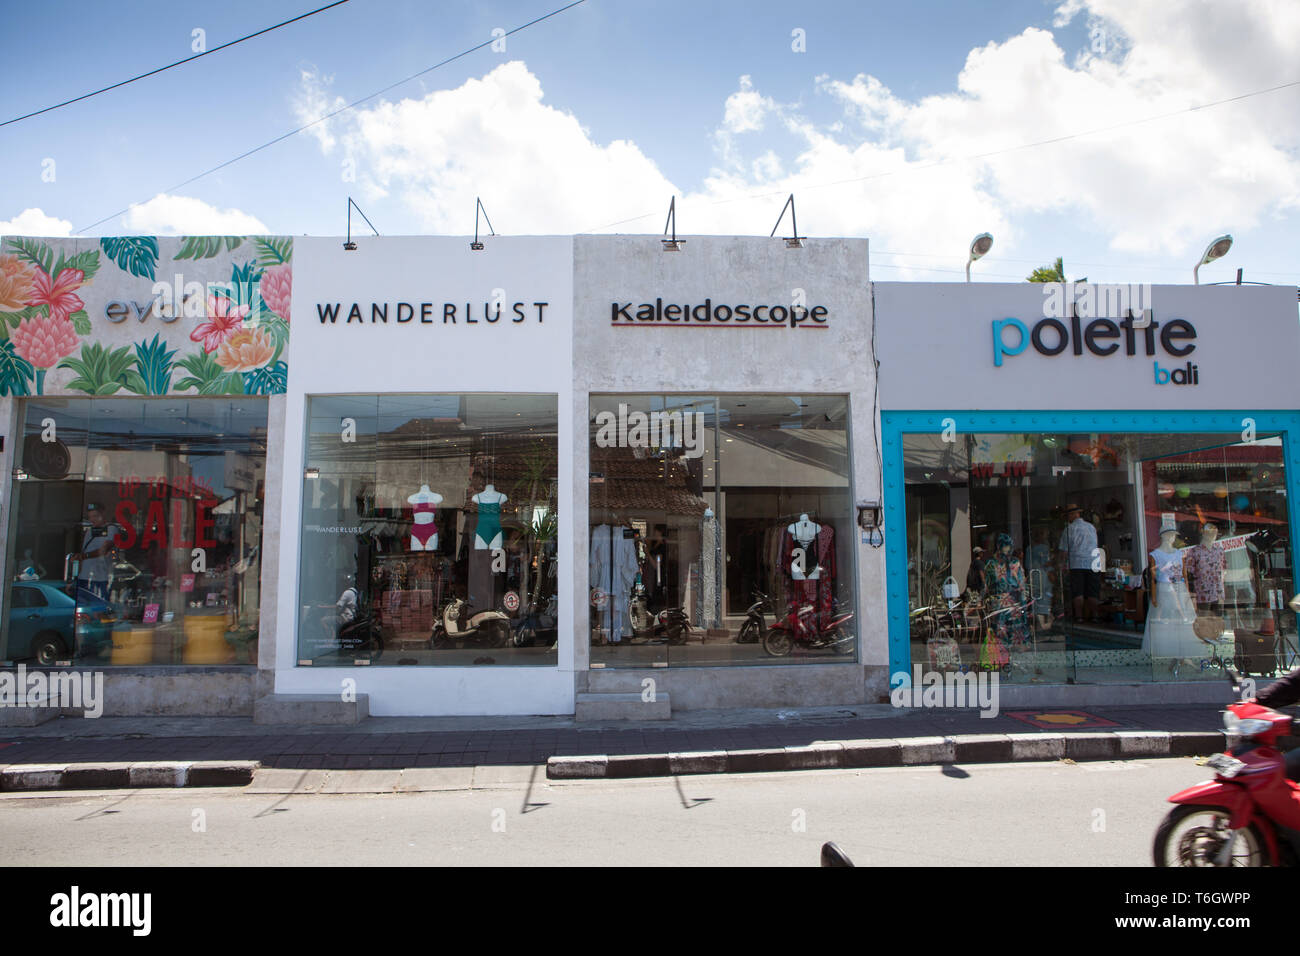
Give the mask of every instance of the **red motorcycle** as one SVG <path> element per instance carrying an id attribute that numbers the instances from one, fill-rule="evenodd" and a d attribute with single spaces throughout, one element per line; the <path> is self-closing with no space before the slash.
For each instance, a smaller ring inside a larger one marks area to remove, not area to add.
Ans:
<path id="1" fill-rule="evenodd" d="M 791 610 L 784 619 L 773 623 L 763 638 L 763 647 L 770 656 L 779 657 L 789 655 L 795 646 L 811 649 L 818 648 L 832 648 L 834 653 L 844 653 L 850 651 L 854 639 L 850 623 L 853 616 L 852 611 L 833 611 L 821 621 L 813 603 L 804 603 Z"/>
<path id="2" fill-rule="evenodd" d="M 1287 778 L 1283 754 L 1277 747 L 1278 738 L 1291 732 L 1292 718 L 1249 700 L 1230 705 L 1224 717 L 1229 749 L 1210 758 L 1207 765 L 1217 773 L 1214 781 L 1197 785 L 1168 798 L 1179 805 L 1167 815 L 1156 832 L 1153 850 L 1156 866 L 1212 867 L 1225 866 L 1293 866 L 1300 862 L 1300 785 Z"/>

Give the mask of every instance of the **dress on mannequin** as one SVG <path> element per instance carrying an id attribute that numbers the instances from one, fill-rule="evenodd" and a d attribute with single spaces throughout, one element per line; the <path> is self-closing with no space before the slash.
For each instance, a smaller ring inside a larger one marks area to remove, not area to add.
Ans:
<path id="1" fill-rule="evenodd" d="M 990 623 L 995 637 L 1002 648 L 1024 649 L 1030 643 L 1031 637 L 1028 615 L 1029 600 L 1023 566 L 1012 554 L 1013 541 L 1009 535 L 1003 533 L 998 536 L 996 555 L 985 564 L 984 575 L 988 595 L 994 614 Z"/>
<path id="2" fill-rule="evenodd" d="M 499 549 L 502 544 L 502 531 L 500 521 L 501 505 L 508 500 L 506 495 L 495 490 L 494 484 L 487 484 L 483 491 L 471 496 L 478 508 L 478 519 L 475 531 L 474 548 L 479 549 Z"/>
<path id="3" fill-rule="evenodd" d="M 1203 533 L 1201 542 L 1187 551 L 1184 558 L 1185 571 L 1191 579 L 1196 602 L 1200 606 L 1216 608 L 1222 604 L 1224 597 L 1224 583 L 1225 555 L 1223 547 L 1217 543 L 1217 533 L 1211 530 Z"/>
<path id="4" fill-rule="evenodd" d="M 807 514 L 801 514 L 799 520 L 787 526 L 783 534 L 782 559 L 781 564 L 787 576 L 789 590 L 786 611 L 795 613 L 801 605 L 812 604 L 816 610 L 819 627 L 825 625 L 831 615 L 835 572 L 834 528 L 830 525 L 813 523 Z"/>
<path id="5" fill-rule="evenodd" d="M 1150 552 L 1151 572 L 1154 579 L 1154 595 L 1147 617 L 1141 650 L 1150 654 L 1153 659 L 1198 659 L 1206 655 L 1206 645 L 1195 634 L 1192 626 L 1196 616 L 1194 603 L 1186 585 L 1183 553 L 1173 547 L 1174 534 L 1166 532 L 1162 537 L 1161 547 Z"/>
<path id="6" fill-rule="evenodd" d="M 602 606 L 597 608 L 598 627 L 605 629 L 609 634 L 608 641 L 618 643 L 626 633 L 629 637 L 632 632 L 629 610 L 630 594 L 638 569 L 635 541 L 624 535 L 624 528 L 615 526 L 601 525 L 592 529 L 589 562 L 589 583 L 592 588 L 606 593 Z"/>

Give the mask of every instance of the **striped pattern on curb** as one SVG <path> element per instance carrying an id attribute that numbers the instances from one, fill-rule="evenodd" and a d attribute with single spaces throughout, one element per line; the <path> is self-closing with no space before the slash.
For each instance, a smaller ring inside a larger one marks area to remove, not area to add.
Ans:
<path id="1" fill-rule="evenodd" d="M 644 755 L 551 756 L 546 764 L 548 779 L 610 779 L 694 774 L 767 772 L 812 769 L 885 767 L 889 766 L 1060 760 L 1103 760 L 1166 756 L 1190 756 L 1217 753 L 1225 748 L 1224 732 L 1119 731 L 1102 733 L 1061 734 L 1057 733 L 989 734 L 820 742 L 805 746 L 766 749 Z"/>
<path id="2" fill-rule="evenodd" d="M 154 761 L 57 764 L 14 764 L 0 766 L 0 791 L 91 790 L 131 788 L 246 786 L 252 782 L 254 773 L 261 765 L 259 761 L 231 760 L 227 761 Z"/>

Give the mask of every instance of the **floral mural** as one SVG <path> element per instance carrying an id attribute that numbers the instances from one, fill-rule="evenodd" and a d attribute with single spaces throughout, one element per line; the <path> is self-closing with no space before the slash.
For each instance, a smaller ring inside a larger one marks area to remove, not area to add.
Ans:
<path id="1" fill-rule="evenodd" d="M 78 392 L 96 396 L 131 394 L 267 395 L 284 393 L 287 383 L 287 349 L 292 285 L 292 238 L 219 236 L 215 237 L 107 237 L 97 240 L 45 240 L 11 237 L 0 243 L 0 395 L 20 396 Z M 162 323 L 139 336 L 134 324 Z"/>

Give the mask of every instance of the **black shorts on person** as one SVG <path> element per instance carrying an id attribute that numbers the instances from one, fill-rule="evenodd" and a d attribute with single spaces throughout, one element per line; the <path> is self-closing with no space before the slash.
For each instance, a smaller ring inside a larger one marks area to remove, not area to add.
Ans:
<path id="1" fill-rule="evenodd" d="M 1099 599 L 1101 591 L 1101 572 L 1085 569 L 1069 569 L 1069 580 L 1071 597 L 1079 597 Z"/>

